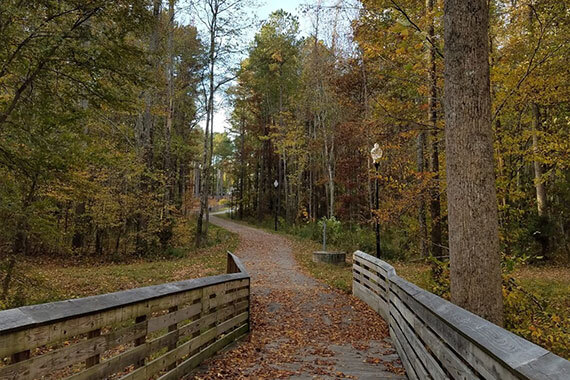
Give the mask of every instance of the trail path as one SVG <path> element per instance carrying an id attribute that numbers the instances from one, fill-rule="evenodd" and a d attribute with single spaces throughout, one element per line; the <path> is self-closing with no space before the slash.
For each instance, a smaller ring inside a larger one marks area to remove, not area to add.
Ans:
<path id="1" fill-rule="evenodd" d="M 296 244 L 281 236 L 233 222 L 223 218 L 212 216 L 211 222 L 238 234 L 241 240 L 236 254 L 242 259 L 252 278 L 252 333 L 248 339 L 206 363 L 197 375 L 196 379 L 238 379 L 242 378 L 261 379 L 289 378 L 294 379 L 405 379 L 400 361 L 390 340 L 386 323 L 363 303 L 351 296 L 332 289 L 305 275 L 297 265 L 292 254 L 292 245 Z"/>

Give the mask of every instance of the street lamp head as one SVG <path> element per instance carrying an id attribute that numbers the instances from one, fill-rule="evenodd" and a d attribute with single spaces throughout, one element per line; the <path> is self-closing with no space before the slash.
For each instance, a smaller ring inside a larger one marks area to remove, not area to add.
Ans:
<path id="1" fill-rule="evenodd" d="M 274 187 L 277 188 L 279 184 L 278 180 L 275 180 L 274 183 Z"/>
<path id="2" fill-rule="evenodd" d="M 374 146 L 371 151 L 371 156 L 375 164 L 378 164 L 383 155 L 383 152 L 378 143 L 375 143 Z"/>

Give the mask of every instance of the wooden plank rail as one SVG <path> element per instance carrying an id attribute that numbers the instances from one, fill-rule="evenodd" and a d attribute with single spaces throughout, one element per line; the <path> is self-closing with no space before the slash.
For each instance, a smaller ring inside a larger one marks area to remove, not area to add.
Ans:
<path id="1" fill-rule="evenodd" d="M 570 362 L 437 296 L 422 289 L 397 276 L 394 268 L 384 261 L 357 250 L 353 255 L 353 295 L 364 301 L 388 322 L 390 334 L 408 375 L 409 379 L 525 379 L 529 380 L 548 379 L 570 380 Z"/>
<path id="2" fill-rule="evenodd" d="M 183 281 L 83 298 L 0 311 L 0 379 L 102 379 L 110 377 L 114 379 L 177 379 L 183 377 L 203 361 L 250 331 L 250 277 L 240 260 L 228 251 L 227 274 Z"/>

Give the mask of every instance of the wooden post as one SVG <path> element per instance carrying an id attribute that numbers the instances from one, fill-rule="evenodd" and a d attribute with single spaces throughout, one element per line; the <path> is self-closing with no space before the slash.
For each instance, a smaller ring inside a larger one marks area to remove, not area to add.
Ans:
<path id="1" fill-rule="evenodd" d="M 145 335 L 139 338 L 135 339 L 134 343 L 136 347 L 145 344 L 146 342 L 146 333 Z M 143 322 L 147 320 L 147 315 L 144 315 L 136 317 L 135 322 L 136 324 L 139 323 Z M 145 365 L 145 359 L 147 358 L 144 358 L 135 364 L 135 368 L 137 368 L 141 367 Z"/>
<path id="2" fill-rule="evenodd" d="M 86 359 L 85 363 L 87 368 L 91 367 L 99 363 L 100 363 L 100 354 L 97 354 L 93 356 Z M 87 338 L 90 339 L 97 337 L 101 335 L 101 328 L 88 332 Z"/>
<path id="3" fill-rule="evenodd" d="M 170 351 L 176 348 L 177 347 L 178 337 L 178 333 L 175 333 L 176 337 L 168 344 L 168 351 Z M 178 331 L 178 325 L 176 322 L 175 324 L 168 326 L 168 332 L 170 333 L 174 331 Z M 174 306 L 170 308 L 169 309 L 169 313 L 172 313 L 178 311 L 178 306 Z M 173 369 L 177 366 L 176 362 L 170 365 L 167 369 L 169 371 Z"/>
<path id="4" fill-rule="evenodd" d="M 240 271 L 235 262 L 234 261 L 234 260 L 230 253 L 228 253 L 227 256 L 227 268 L 226 273 L 230 274 L 233 273 L 239 273 Z"/>
<path id="5" fill-rule="evenodd" d="M 26 360 L 30 358 L 30 350 L 26 350 L 11 355 L 11 362 L 12 364 L 20 362 Z"/>

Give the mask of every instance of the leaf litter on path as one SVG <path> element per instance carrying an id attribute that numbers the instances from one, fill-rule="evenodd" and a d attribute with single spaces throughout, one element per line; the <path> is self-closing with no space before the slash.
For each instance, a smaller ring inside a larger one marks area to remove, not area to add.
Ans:
<path id="1" fill-rule="evenodd" d="M 305 378 L 328 379 L 405 378 L 403 369 L 390 340 L 386 322 L 363 302 L 349 295 L 330 288 L 303 274 L 293 259 L 290 243 L 286 238 L 226 220 L 213 217 L 213 222 L 240 235 L 240 243 L 236 253 L 243 261 L 252 278 L 251 317 L 252 330 L 249 336 L 234 347 L 206 362 L 194 376 L 195 379 L 260 379 Z"/>

